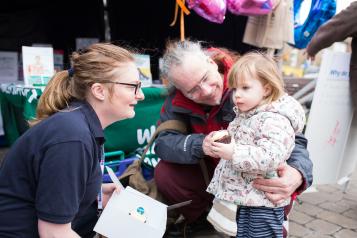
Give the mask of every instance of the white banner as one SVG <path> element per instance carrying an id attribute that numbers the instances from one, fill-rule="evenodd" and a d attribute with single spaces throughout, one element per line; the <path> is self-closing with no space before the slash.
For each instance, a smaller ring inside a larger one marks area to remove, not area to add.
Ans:
<path id="1" fill-rule="evenodd" d="M 348 176 L 349 172 L 346 167 L 353 170 L 355 163 L 355 159 L 346 158 L 344 154 L 349 136 L 350 129 L 353 116 L 353 110 L 349 85 L 349 75 L 350 53 L 334 52 L 325 50 L 323 55 L 319 74 L 310 113 L 308 119 L 306 131 L 306 136 L 308 140 L 308 149 L 314 165 L 313 171 L 314 179 L 314 184 L 324 184 L 335 183 L 342 178 Z"/>

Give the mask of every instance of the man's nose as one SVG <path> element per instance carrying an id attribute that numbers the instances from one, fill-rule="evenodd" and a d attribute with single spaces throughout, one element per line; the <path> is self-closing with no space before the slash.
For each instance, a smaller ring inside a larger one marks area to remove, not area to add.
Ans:
<path id="1" fill-rule="evenodd" d="M 212 87 L 210 85 L 206 84 L 202 84 L 201 87 L 201 94 L 204 95 L 210 95 L 212 92 Z"/>

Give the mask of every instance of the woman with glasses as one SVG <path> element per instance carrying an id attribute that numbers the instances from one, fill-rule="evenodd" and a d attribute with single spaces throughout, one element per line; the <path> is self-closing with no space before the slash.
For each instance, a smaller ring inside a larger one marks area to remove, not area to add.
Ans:
<path id="1" fill-rule="evenodd" d="M 104 153 L 103 149 L 104 137 L 103 129 L 116 121 L 134 117 L 134 107 L 139 101 L 144 99 L 139 78 L 139 73 L 135 65 L 133 55 L 127 50 L 111 44 L 100 43 L 89 46 L 86 50 L 72 53 L 71 58 L 72 68 L 57 73 L 48 84 L 38 103 L 36 119 L 32 122 L 33 126 L 20 137 L 11 148 L 4 159 L 0 172 L 0 237 L 90 237 L 94 235 L 92 231 L 97 217 L 97 210 L 104 207 L 115 188 L 113 184 L 102 184 L 102 176 L 104 160 Z"/>
<path id="2" fill-rule="evenodd" d="M 185 219 L 183 223 L 171 227 L 167 232 L 168 237 L 183 236 L 183 229 L 186 233 L 193 233 L 202 229 L 207 229 L 208 222 L 206 220 L 207 212 L 212 201 L 213 197 L 206 192 L 206 184 L 199 163 L 203 158 L 206 164 L 210 179 L 220 159 L 211 151 L 212 137 L 212 131 L 225 129 L 235 116 L 233 109 L 232 93 L 227 87 L 227 74 L 235 59 L 230 52 L 214 48 L 202 49 L 200 43 L 189 41 L 182 42 L 169 42 L 163 57 L 162 76 L 174 86 L 172 91 L 163 106 L 160 117 L 161 122 L 168 120 L 181 120 L 186 124 L 189 134 L 181 134 L 176 131 L 167 131 L 161 132 L 156 140 L 155 152 L 161 159 L 155 170 L 155 180 L 160 191 L 170 204 L 191 200 L 191 204 L 178 209 Z M 303 192 L 312 182 L 312 165 L 306 149 L 307 139 L 300 134 L 295 137 L 295 148 L 286 166 L 281 166 L 278 170 L 280 177 L 272 179 L 255 179 L 254 187 L 265 192 L 268 199 L 276 205 L 296 192 Z"/>

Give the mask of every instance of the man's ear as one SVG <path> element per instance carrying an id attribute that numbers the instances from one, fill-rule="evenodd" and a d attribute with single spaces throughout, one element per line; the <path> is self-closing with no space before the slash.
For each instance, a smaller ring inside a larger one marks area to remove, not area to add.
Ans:
<path id="1" fill-rule="evenodd" d="M 106 89 L 103 84 L 98 83 L 94 83 L 91 87 L 91 92 L 94 97 L 95 98 L 101 101 L 103 101 L 105 99 Z"/>
<path id="2" fill-rule="evenodd" d="M 264 95 L 265 97 L 270 96 L 272 92 L 272 88 L 271 85 L 267 84 L 264 86 Z"/>

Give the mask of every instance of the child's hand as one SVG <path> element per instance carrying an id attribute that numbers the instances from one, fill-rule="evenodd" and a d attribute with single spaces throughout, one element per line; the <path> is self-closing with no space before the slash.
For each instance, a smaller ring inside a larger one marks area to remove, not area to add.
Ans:
<path id="1" fill-rule="evenodd" d="M 232 142 L 228 144 L 217 142 L 212 142 L 212 150 L 215 157 L 219 157 L 222 159 L 227 160 L 231 160 L 233 156 L 234 148 L 234 143 L 232 143 Z"/>

